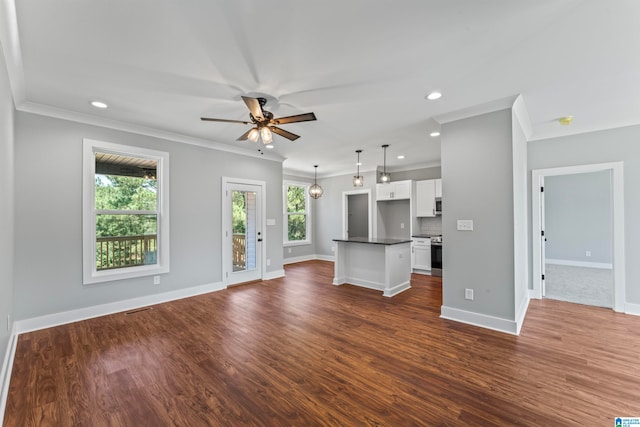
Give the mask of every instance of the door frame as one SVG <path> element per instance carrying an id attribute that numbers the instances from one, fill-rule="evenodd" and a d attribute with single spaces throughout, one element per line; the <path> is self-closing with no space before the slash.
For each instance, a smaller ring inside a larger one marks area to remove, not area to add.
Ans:
<path id="1" fill-rule="evenodd" d="M 373 235 L 372 213 L 371 198 L 371 189 L 363 189 L 357 190 L 343 191 L 342 196 L 342 238 L 345 239 L 348 237 L 348 196 L 352 195 L 367 194 L 368 218 L 368 238 L 372 239 Z"/>
<path id="2" fill-rule="evenodd" d="M 260 214 L 257 219 L 258 225 L 262 238 L 262 243 L 256 255 L 260 257 L 260 275 L 259 280 L 263 280 L 266 276 L 266 245 L 267 241 L 266 234 L 266 182 L 262 181 L 239 178 L 223 177 L 221 181 L 221 197 L 222 201 L 221 206 L 221 226 L 222 246 L 221 250 L 222 256 L 222 281 L 225 287 L 229 286 L 232 261 L 232 248 L 229 243 L 232 238 L 232 232 L 228 228 L 231 223 L 231 211 L 230 198 L 227 193 L 228 184 L 252 185 L 260 188 Z"/>
<path id="3" fill-rule="evenodd" d="M 533 288 L 531 297 L 542 299 L 542 262 L 542 240 L 543 220 L 541 209 L 541 199 L 545 195 L 540 190 L 544 183 L 544 176 L 553 176 L 605 171 L 611 171 L 612 222 L 614 301 L 613 311 L 624 312 L 626 299 L 626 285 L 624 217 L 624 185 L 623 162 L 605 163 L 532 170 L 531 192 L 532 202 L 532 268 Z"/>

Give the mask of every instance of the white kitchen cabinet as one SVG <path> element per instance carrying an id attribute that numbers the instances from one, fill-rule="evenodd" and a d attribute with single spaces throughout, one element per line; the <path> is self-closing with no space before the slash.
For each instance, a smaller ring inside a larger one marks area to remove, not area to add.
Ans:
<path id="1" fill-rule="evenodd" d="M 442 179 L 435 179 L 435 197 L 438 198 L 442 198 Z"/>
<path id="2" fill-rule="evenodd" d="M 416 182 L 416 217 L 436 217 L 436 205 L 435 201 L 436 195 L 436 180 L 425 180 Z"/>
<path id="3" fill-rule="evenodd" d="M 404 181 L 398 181 L 385 184 L 378 183 L 376 187 L 376 201 L 394 200 L 411 199 L 411 180 L 406 180 Z"/>
<path id="4" fill-rule="evenodd" d="M 421 270 L 430 271 L 431 269 L 431 248 L 430 239 L 418 238 L 414 238 L 412 249 L 412 268 Z"/>

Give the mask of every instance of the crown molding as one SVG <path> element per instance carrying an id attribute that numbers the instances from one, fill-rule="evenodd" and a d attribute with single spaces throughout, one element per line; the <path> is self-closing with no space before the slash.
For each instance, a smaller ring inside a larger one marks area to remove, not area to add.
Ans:
<path id="1" fill-rule="evenodd" d="M 26 89 L 24 77 L 24 71 L 18 27 L 15 3 L 15 0 L 0 0 L 0 50 L 2 50 L 5 59 L 14 105 L 16 107 L 24 102 L 26 98 Z"/>

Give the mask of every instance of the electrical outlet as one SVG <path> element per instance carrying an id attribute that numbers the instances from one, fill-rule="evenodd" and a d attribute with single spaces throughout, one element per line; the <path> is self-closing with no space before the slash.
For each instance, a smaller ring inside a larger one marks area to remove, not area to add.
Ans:
<path id="1" fill-rule="evenodd" d="M 331 251 L 334 252 L 334 246 L 331 246 Z"/>
<path id="2" fill-rule="evenodd" d="M 288 252 L 289 254 L 292 253 L 292 249 L 290 248 L 288 248 Z"/>
<path id="3" fill-rule="evenodd" d="M 160 282 L 161 280 L 159 275 L 157 275 L 153 277 L 153 284 L 156 285 L 160 284 Z"/>
<path id="4" fill-rule="evenodd" d="M 469 300 L 473 300 L 474 298 L 474 293 L 473 289 L 466 288 L 465 291 L 465 299 Z"/>
<path id="5" fill-rule="evenodd" d="M 270 259 L 267 259 L 266 262 L 267 266 L 270 266 L 271 264 Z"/>
<path id="6" fill-rule="evenodd" d="M 585 257 L 591 257 L 591 251 L 586 251 L 585 255 L 587 256 Z"/>
<path id="7" fill-rule="evenodd" d="M 11 323 L 11 315 L 9 314 L 7 314 L 7 331 L 10 331 Z"/>
<path id="8" fill-rule="evenodd" d="M 405 228 L 405 224 L 404 223 L 400 223 L 400 228 L 403 229 Z"/>

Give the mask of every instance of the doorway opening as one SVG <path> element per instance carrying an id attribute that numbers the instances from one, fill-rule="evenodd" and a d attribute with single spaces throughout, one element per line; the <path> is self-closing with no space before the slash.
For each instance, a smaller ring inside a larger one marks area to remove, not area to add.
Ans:
<path id="1" fill-rule="evenodd" d="M 343 217 L 343 238 L 352 238 L 356 237 L 363 238 L 371 238 L 372 236 L 371 191 L 369 188 L 362 190 L 356 190 L 343 192 L 343 201 L 342 205 Z"/>
<path id="2" fill-rule="evenodd" d="M 533 297 L 557 299 L 578 303 L 612 308 L 616 311 L 624 311 L 625 296 L 624 255 L 623 167 L 620 163 L 611 163 L 536 170 L 532 171 Z"/>

